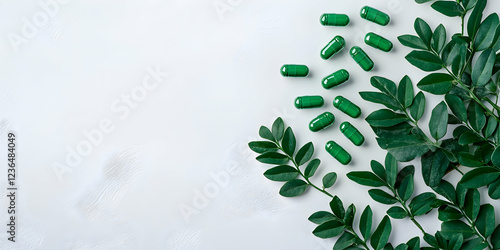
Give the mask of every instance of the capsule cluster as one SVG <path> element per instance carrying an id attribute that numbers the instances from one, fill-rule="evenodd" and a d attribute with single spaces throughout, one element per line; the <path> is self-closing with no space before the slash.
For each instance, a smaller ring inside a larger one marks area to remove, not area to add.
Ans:
<path id="1" fill-rule="evenodd" d="M 346 41 L 342 36 L 336 35 L 320 50 L 320 57 L 325 60 L 328 60 L 343 50 L 346 46 Z M 333 101 L 333 106 L 338 110 L 353 118 L 358 118 L 361 114 L 361 109 L 355 104 L 343 96 L 336 96 Z M 374 62 L 362 48 L 358 46 L 352 46 L 349 51 L 350 56 L 363 70 L 369 72 L 374 68 Z M 345 69 L 340 69 L 328 75 L 322 79 L 322 84 L 323 88 L 328 90 L 345 83 L 349 80 L 350 76 L 349 72 Z M 389 24 L 390 18 L 387 14 L 369 6 L 364 6 L 360 12 L 360 16 L 364 19 L 380 25 L 385 26 Z M 335 123 L 335 115 L 330 112 L 323 112 L 313 119 L 309 124 L 309 129 L 313 132 L 317 132 L 325 129 L 331 126 Z M 351 162 L 352 158 L 350 154 L 341 146 L 333 140 L 326 143 L 325 150 L 342 164 L 347 165 Z M 372 47 L 385 52 L 390 52 L 393 47 L 392 42 L 385 38 L 372 32 L 368 32 L 364 38 L 365 43 Z M 359 146 L 363 145 L 365 139 L 358 129 L 349 122 L 345 120 L 340 126 L 340 130 L 344 136 L 350 140 L 354 145 Z M 294 104 L 297 109 L 310 109 L 323 107 L 325 102 L 322 96 L 316 95 L 314 96 L 301 96 L 296 98 Z M 347 26 L 350 22 L 349 16 L 344 14 L 326 13 L 320 17 L 320 23 L 324 26 Z M 285 77 L 307 77 L 309 73 L 309 69 L 306 65 L 286 64 L 281 67 L 281 75 Z"/>

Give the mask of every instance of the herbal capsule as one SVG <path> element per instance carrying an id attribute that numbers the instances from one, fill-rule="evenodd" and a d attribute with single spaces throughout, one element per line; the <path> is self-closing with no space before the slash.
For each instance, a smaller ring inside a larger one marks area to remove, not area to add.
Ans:
<path id="1" fill-rule="evenodd" d="M 327 76 L 322 80 L 322 84 L 325 89 L 329 89 L 333 87 L 337 86 L 344 83 L 349 80 L 349 76 L 350 78 L 348 71 L 344 69 L 341 69 Z"/>
<path id="2" fill-rule="evenodd" d="M 365 139 L 361 133 L 351 124 L 348 122 L 344 122 L 340 125 L 340 129 L 343 134 L 357 146 L 361 146 L 364 143 Z"/>
<path id="3" fill-rule="evenodd" d="M 369 57 L 360 47 L 356 46 L 355 46 L 351 48 L 350 53 L 351 56 L 354 60 L 363 70 L 368 71 L 372 70 L 374 66 L 374 64 L 372 60 Z"/>
<path id="4" fill-rule="evenodd" d="M 280 70 L 282 76 L 287 77 L 305 77 L 307 76 L 309 72 L 309 68 L 305 65 L 301 65 L 285 64 L 287 65 L 283 65 Z"/>
<path id="5" fill-rule="evenodd" d="M 350 154 L 348 152 L 335 142 L 334 141 L 330 141 L 326 144 L 325 148 L 328 153 L 329 153 L 342 164 L 344 165 L 348 165 L 351 162 L 352 158 Z"/>
<path id="6" fill-rule="evenodd" d="M 320 96 L 303 96 L 301 97 L 297 97 L 295 100 L 295 107 L 298 109 L 302 109 L 313 108 L 322 107 L 324 104 L 324 99 Z"/>
<path id="7" fill-rule="evenodd" d="M 381 36 L 371 32 L 365 36 L 365 42 L 366 44 L 383 51 L 388 52 L 392 50 L 393 46 L 392 42 L 385 38 Z"/>
<path id="8" fill-rule="evenodd" d="M 362 18 L 380 25 L 385 26 L 390 23 L 390 17 L 385 13 L 373 8 L 368 6 L 364 6 L 360 11 L 360 15 Z"/>
<path id="9" fill-rule="evenodd" d="M 321 57 L 325 60 L 329 59 L 331 57 L 335 54 L 341 51 L 345 46 L 345 41 L 343 37 L 339 36 L 335 36 L 321 51 Z"/>
<path id="10" fill-rule="evenodd" d="M 345 98 L 342 96 L 336 96 L 333 102 L 333 105 L 338 109 L 353 118 L 358 118 L 361 114 L 361 109 L 356 105 L 349 100 Z"/>
<path id="11" fill-rule="evenodd" d="M 326 128 L 334 123 L 335 119 L 334 115 L 333 114 L 329 112 L 325 112 L 314 119 L 310 122 L 309 127 L 311 131 L 316 132 Z"/>
<path id="12" fill-rule="evenodd" d="M 350 20 L 348 16 L 344 14 L 323 14 L 320 19 L 321 24 L 325 26 L 346 26 L 349 24 Z"/>

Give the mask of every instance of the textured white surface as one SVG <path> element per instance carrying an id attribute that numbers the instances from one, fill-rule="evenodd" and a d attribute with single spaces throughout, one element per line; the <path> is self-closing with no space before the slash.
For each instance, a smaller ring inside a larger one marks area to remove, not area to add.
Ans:
<path id="1" fill-rule="evenodd" d="M 460 30 L 456 20 L 444 17 L 426 6 L 405 0 L 318 0 L 229 0 L 65 1 L 53 9 L 51 19 L 17 45 L 10 42 L 13 33 L 22 36 L 26 23 L 47 13 L 37 1 L 1 1 L 0 6 L 0 49 L 2 57 L 0 61 L 0 136 L 1 162 L 5 162 L 5 133 L 10 128 L 18 134 L 19 229 L 16 243 L 7 242 L 4 227 L 0 231 L 0 249 L 326 249 L 332 248 L 332 240 L 321 240 L 311 235 L 314 225 L 306 220 L 312 212 L 328 209 L 328 199 L 310 189 L 304 197 L 289 199 L 278 196 L 279 185 L 261 176 L 266 167 L 254 160 L 255 156 L 246 146 L 249 140 L 257 139 L 258 127 L 263 124 L 269 126 L 278 115 L 293 127 L 300 145 L 312 140 L 316 146 L 315 156 L 323 161 L 317 176 L 335 170 L 340 179 L 333 189 L 347 204 L 355 203 L 359 211 L 369 203 L 375 210 L 375 220 L 380 220 L 388 207 L 376 204 L 369 198 L 366 188 L 353 184 L 344 176 L 348 171 L 366 169 L 371 159 L 382 161 L 385 154 L 376 144 L 373 133 L 362 119 L 378 107 L 362 101 L 357 92 L 371 89 L 368 79 L 373 75 L 382 75 L 397 81 L 407 73 L 416 83 L 424 74 L 405 62 L 404 57 L 408 51 L 397 42 L 397 35 L 413 32 L 413 21 L 419 15 L 434 27 L 445 22 L 449 35 Z M 361 44 L 375 61 L 377 67 L 370 73 L 363 72 L 350 58 L 346 50 L 327 62 L 318 57 L 320 49 L 337 33 L 346 38 L 349 47 Z M 340 165 L 323 150 L 324 143 L 334 138 L 355 156 L 353 163 L 347 167 Z M 332 100 L 339 93 L 363 107 L 362 118 L 354 120 L 333 109 Z M 359 9 L 367 4 L 389 13 L 393 21 L 386 27 L 377 26 L 359 18 Z M 395 50 L 388 54 L 366 47 L 361 39 L 369 31 L 375 31 L 395 42 Z M 348 119 L 367 136 L 366 145 L 356 148 L 339 133 L 337 124 Z M 315 134 L 308 131 L 307 122 L 325 110 L 333 111 L 337 118 L 336 126 Z M 322 89 L 320 79 L 340 68 L 346 68 L 353 75 L 349 83 L 329 91 Z M 294 97 L 318 93 L 327 99 L 325 107 L 317 110 L 295 110 L 293 104 Z M 279 75 L 279 67 L 286 63 L 303 63 L 310 67 L 311 75 L 304 79 L 287 79 Z M 319 23 L 320 14 L 328 12 L 347 13 L 352 23 L 346 28 L 323 27 Z M 392 242 L 404 242 L 420 231 L 404 219 L 395 223 Z M 3 171 L 0 175 L 0 220 L 5 226 L 7 201 L 4 194 L 7 183 Z M 107 132 L 92 145 L 84 134 L 97 129 Z M 80 144 L 85 155 L 80 160 L 70 157 Z M 488 12 L 500 9 L 499 1 L 489 1 Z M 430 220 L 422 222 L 430 232 L 438 227 Z M 439 98 L 429 97 L 428 109 L 438 103 Z M 192 214 L 182 216 L 181 209 L 191 209 Z M 133 104 L 126 104 L 126 97 L 131 95 Z M 145 78 L 148 89 L 141 87 Z M 425 189 L 420 183 L 416 190 Z"/>

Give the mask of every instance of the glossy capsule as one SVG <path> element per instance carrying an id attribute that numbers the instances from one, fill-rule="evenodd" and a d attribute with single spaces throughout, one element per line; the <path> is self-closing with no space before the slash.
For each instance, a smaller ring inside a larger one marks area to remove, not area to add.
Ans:
<path id="1" fill-rule="evenodd" d="M 333 114 L 329 112 L 326 112 L 318 116 L 311 121 L 309 125 L 309 129 L 313 132 L 317 132 L 321 130 L 326 128 L 334 123 L 335 119 L 334 115 Z"/>
<path id="2" fill-rule="evenodd" d="M 348 16 L 344 14 L 338 14 L 326 13 L 328 14 L 323 14 L 320 19 L 321 24 L 325 26 L 346 26 L 349 24 L 350 20 Z"/>
<path id="3" fill-rule="evenodd" d="M 301 65 L 285 64 L 287 65 L 283 65 L 280 70 L 282 76 L 287 77 L 306 77 L 309 73 L 309 68 L 305 65 Z"/>
<path id="4" fill-rule="evenodd" d="M 385 26 L 390 23 L 390 18 L 387 14 L 376 9 L 368 6 L 364 6 L 360 11 L 360 15 L 362 18 L 380 25 Z"/>
<path id="5" fill-rule="evenodd" d="M 329 89 L 342 84 L 349 80 L 350 75 L 349 74 L 347 70 L 343 69 L 341 69 L 327 76 L 322 80 L 322 84 L 325 89 Z"/>
<path id="6" fill-rule="evenodd" d="M 364 38 L 366 44 L 371 46 L 377 49 L 379 49 L 385 52 L 388 52 L 392 50 L 393 46 L 392 42 L 385 38 L 381 36 L 371 32 L 365 36 L 365 40 Z"/>
<path id="7" fill-rule="evenodd" d="M 322 49 L 320 54 L 323 59 L 326 60 L 328 59 L 342 50 L 345 46 L 346 45 L 345 40 L 343 37 L 339 36 L 336 36 Z"/>
<path id="8" fill-rule="evenodd" d="M 324 105 L 324 101 L 323 97 L 319 96 L 300 96 L 302 97 L 297 97 L 295 100 L 295 107 L 298 109 L 304 109 L 321 107 Z"/>
<path id="9" fill-rule="evenodd" d="M 343 134 L 357 146 L 361 146 L 364 142 L 365 140 L 364 136 L 360 133 L 358 129 L 356 129 L 353 125 L 348 122 L 344 122 L 340 125 L 340 129 Z"/>
<path id="10" fill-rule="evenodd" d="M 330 141 L 326 143 L 325 147 L 326 151 L 330 154 L 342 164 L 347 165 L 351 162 L 352 158 L 350 154 L 344 149 L 334 141 Z"/>
<path id="11" fill-rule="evenodd" d="M 350 53 L 351 56 L 354 60 L 362 69 L 366 71 L 370 71 L 373 69 L 374 65 L 373 61 L 370 58 L 360 47 L 356 46 L 355 46 L 351 48 Z"/>
<path id="12" fill-rule="evenodd" d="M 361 114 L 361 109 L 356 105 L 349 100 L 345 98 L 342 96 L 338 96 L 334 98 L 333 103 L 334 107 L 335 107 L 344 113 L 348 115 L 353 118 L 358 118 Z"/>

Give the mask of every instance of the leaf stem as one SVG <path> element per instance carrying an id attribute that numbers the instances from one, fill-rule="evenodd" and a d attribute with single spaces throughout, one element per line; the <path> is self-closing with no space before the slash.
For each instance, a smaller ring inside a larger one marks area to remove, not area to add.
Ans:
<path id="1" fill-rule="evenodd" d="M 402 206 L 405 211 L 412 222 L 419 228 L 423 235 L 427 234 L 426 232 L 420 224 L 415 218 L 413 214 L 412 214 L 410 210 L 407 206 L 405 201 L 403 201 L 403 200 L 396 191 L 395 189 L 386 184 L 387 187 L 391 190 L 394 195 L 394 196 Z"/>

